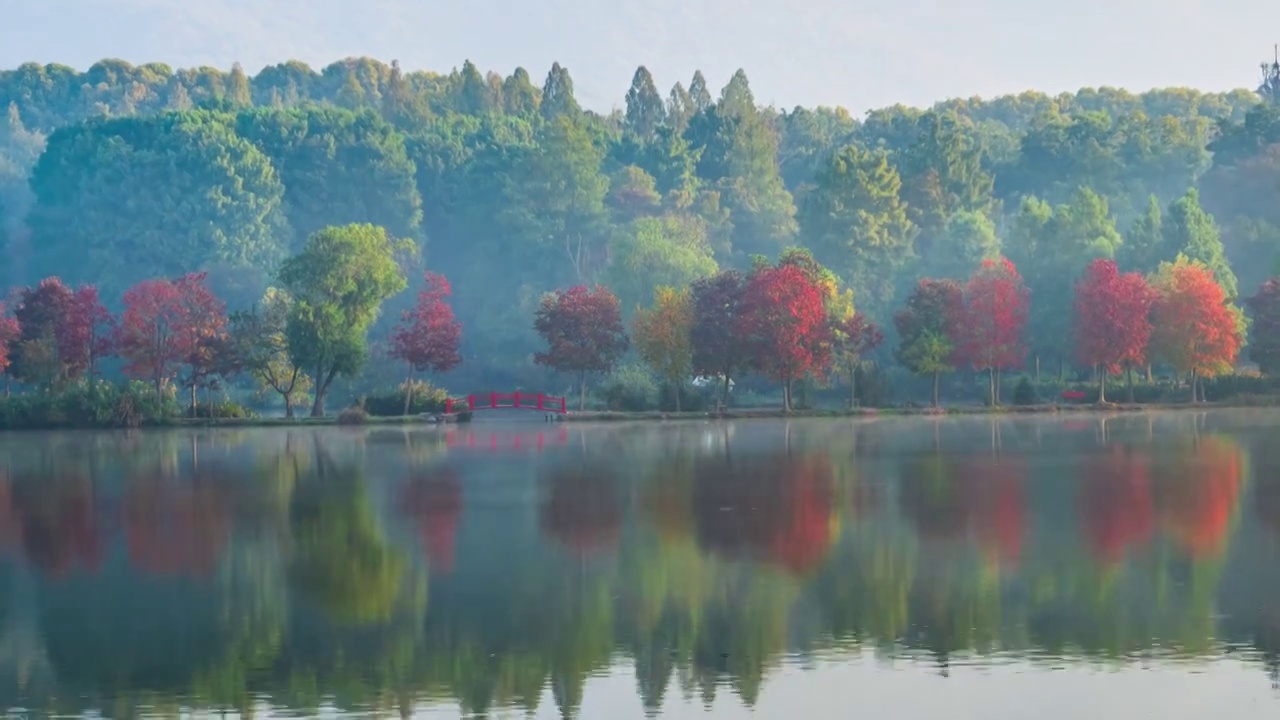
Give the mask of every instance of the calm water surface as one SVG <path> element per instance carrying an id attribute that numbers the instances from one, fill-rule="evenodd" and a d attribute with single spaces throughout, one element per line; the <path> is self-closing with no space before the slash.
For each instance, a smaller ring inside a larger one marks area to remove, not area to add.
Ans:
<path id="1" fill-rule="evenodd" d="M 1280 412 L 1238 412 L 1075 417 L 778 421 L 583 426 L 495 420 L 457 428 L 237 430 L 0 436 L 0 708 L 27 715 L 415 715 L 421 717 L 844 717 L 865 713 L 908 718 L 1276 717 L 1280 709 Z"/>

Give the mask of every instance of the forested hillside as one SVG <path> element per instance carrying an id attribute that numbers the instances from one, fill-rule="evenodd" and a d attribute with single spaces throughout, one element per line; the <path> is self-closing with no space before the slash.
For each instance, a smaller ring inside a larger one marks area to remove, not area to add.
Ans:
<path id="1" fill-rule="evenodd" d="M 470 383 L 508 383 L 534 370 L 529 358 L 539 348 L 532 321 L 544 292 L 576 285 L 604 284 L 618 295 L 624 316 L 651 302 L 656 286 L 681 287 L 726 268 L 749 269 L 754 255 L 776 258 L 788 247 L 805 247 L 851 291 L 859 311 L 885 327 L 921 277 L 965 278 L 984 260 L 1005 256 L 1017 266 L 1030 292 L 1029 356 L 1039 362 L 1073 362 L 1067 324 L 1073 286 L 1091 259 L 1114 258 L 1122 270 L 1150 273 L 1182 253 L 1209 266 L 1230 300 L 1252 295 L 1272 272 L 1280 247 L 1280 67 L 1269 67 L 1261 90 L 1213 94 L 1175 87 L 1138 94 L 1103 87 L 1055 97 L 1032 92 L 986 100 L 949 100 L 926 109 L 891 107 L 857 118 L 840 108 L 761 108 L 742 70 L 726 81 L 696 73 L 664 90 L 642 66 L 625 95 L 625 110 L 605 117 L 579 108 L 568 69 L 555 65 L 542 79 L 521 68 L 506 76 L 467 65 L 449 75 L 413 72 L 363 57 L 316 70 L 295 61 L 267 67 L 252 78 L 242 70 L 186 69 L 105 60 L 86 70 L 30 64 L 0 74 L 0 218 L 7 266 L 1 281 L 18 288 L 55 274 L 69 283 L 95 282 L 107 307 L 117 309 L 122 292 L 140 280 L 208 270 L 210 285 L 232 310 L 257 303 L 283 260 L 299 251 L 310 234 L 327 226 L 370 222 L 419 245 L 409 287 L 381 313 L 385 326 L 416 296 L 423 266 L 449 278 L 464 334 L 463 363 Z"/>

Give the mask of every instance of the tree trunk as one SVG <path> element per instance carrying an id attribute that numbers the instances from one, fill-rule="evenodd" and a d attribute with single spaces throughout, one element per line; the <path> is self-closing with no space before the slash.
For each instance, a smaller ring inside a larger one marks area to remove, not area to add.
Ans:
<path id="1" fill-rule="evenodd" d="M 792 409 L 791 401 L 792 387 L 792 383 L 791 379 L 786 379 L 783 384 L 783 389 L 784 393 L 783 398 L 783 411 L 787 414 L 791 413 Z"/>
<path id="2" fill-rule="evenodd" d="M 723 390 L 721 399 L 723 408 L 727 408 L 729 405 L 730 380 L 730 373 L 727 367 L 724 376 Z"/>
<path id="3" fill-rule="evenodd" d="M 316 393 L 311 412 L 311 417 L 324 417 L 325 413 L 325 403 L 327 392 L 332 381 L 336 375 L 336 369 L 330 371 L 326 376 L 322 369 L 318 369 L 316 376 Z"/>
<path id="4" fill-rule="evenodd" d="M 413 395 L 412 374 L 410 374 L 405 385 L 405 398 L 403 414 L 404 416 L 408 416 L 410 412 Z"/>
<path id="5" fill-rule="evenodd" d="M 932 406 L 935 408 L 939 407 L 939 380 L 940 372 L 935 370 L 933 374 L 932 393 Z"/>
<path id="6" fill-rule="evenodd" d="M 1126 377 L 1128 401 L 1131 404 L 1135 404 L 1135 400 L 1133 378 L 1133 371 L 1132 364 L 1126 362 Z"/>
<path id="7" fill-rule="evenodd" d="M 996 394 L 995 371 L 994 367 L 988 367 L 989 383 L 988 394 L 989 406 L 994 407 L 997 405 Z"/>
<path id="8" fill-rule="evenodd" d="M 1040 364 L 1040 357 L 1037 353 L 1034 358 L 1034 380 L 1037 385 L 1041 382 Z"/>
<path id="9" fill-rule="evenodd" d="M 193 381 L 190 386 L 190 413 L 191 417 L 195 417 L 197 413 L 197 390 L 196 383 Z"/>
<path id="10" fill-rule="evenodd" d="M 680 397 L 681 393 L 681 383 L 677 380 L 673 385 L 675 396 L 675 411 L 679 414 L 681 411 L 681 401 Z"/>
<path id="11" fill-rule="evenodd" d="M 1191 392 L 1191 402 L 1194 404 L 1198 402 L 1197 391 L 1197 375 L 1196 370 L 1192 369 L 1189 380 Z"/>
<path id="12" fill-rule="evenodd" d="M 1147 363 L 1145 367 L 1146 377 L 1146 382 L 1149 384 L 1153 383 L 1153 369 L 1151 363 Z"/>
<path id="13" fill-rule="evenodd" d="M 285 417 L 292 420 L 295 416 L 294 411 L 292 392 L 282 393 L 286 408 L 286 413 Z"/>
<path id="14" fill-rule="evenodd" d="M 1105 392 L 1106 388 L 1106 379 L 1107 373 L 1105 367 L 1098 368 L 1096 365 L 1095 370 L 1101 370 L 1098 372 L 1099 382 L 1099 396 L 1098 403 L 1107 403 Z"/>
<path id="15" fill-rule="evenodd" d="M 857 363 L 851 360 L 848 365 L 848 369 L 850 382 L 850 396 L 849 405 L 850 409 L 858 408 L 858 403 L 856 389 L 856 377 Z"/>
<path id="16" fill-rule="evenodd" d="M 586 372 L 579 372 L 580 400 L 579 411 L 585 411 L 586 393 Z"/>

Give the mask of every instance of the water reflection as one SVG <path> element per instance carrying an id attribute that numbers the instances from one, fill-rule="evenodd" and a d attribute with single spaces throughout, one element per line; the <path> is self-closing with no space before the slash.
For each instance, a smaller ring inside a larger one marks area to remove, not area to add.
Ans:
<path id="1" fill-rule="evenodd" d="M 654 713 L 676 701 L 713 706 L 725 693 L 750 706 L 785 668 L 814 662 L 865 663 L 869 655 L 947 674 L 959 663 L 1210 662 L 1231 652 L 1274 674 L 1280 652 L 1280 484 L 1275 479 L 1280 458 L 1271 441 L 1280 413 L 1094 418 L 754 422 L 657 426 L 337 430 L 22 436 L 0 441 L 0 701 L 4 706 L 129 716 L 143 709 L 276 707 L 419 710 L 449 706 L 481 714 L 500 707 L 578 714 L 591 694 L 590 678 L 624 669 L 635 674 L 635 699 Z"/>

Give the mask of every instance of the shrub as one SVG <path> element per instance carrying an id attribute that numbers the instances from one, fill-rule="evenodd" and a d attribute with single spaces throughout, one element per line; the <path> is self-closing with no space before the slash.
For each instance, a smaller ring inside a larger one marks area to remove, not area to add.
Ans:
<path id="1" fill-rule="evenodd" d="M 171 388 L 158 397 L 152 387 L 144 383 L 115 384 L 99 380 L 83 380 L 57 392 L 14 396 L 0 399 L 0 429 L 18 430 L 29 429 L 130 428 L 156 424 L 182 416 L 182 411 Z"/>
<path id="2" fill-rule="evenodd" d="M 1013 401 L 1015 405 L 1024 406 L 1037 404 L 1039 399 L 1035 387 L 1026 375 L 1020 378 L 1014 390 Z"/>
<path id="3" fill-rule="evenodd" d="M 600 386 L 597 393 L 609 410 L 622 411 L 641 411 L 651 409 L 657 406 L 659 391 L 658 385 L 648 371 L 638 365 L 626 365 L 615 370 Z"/>
<path id="4" fill-rule="evenodd" d="M 195 409 L 194 417 L 201 418 L 226 419 L 242 419 L 256 417 L 255 413 L 237 402 L 227 400 L 210 403 L 198 403 Z M 187 414 L 191 415 L 189 408 Z"/>
<path id="5" fill-rule="evenodd" d="M 364 406 L 369 415 L 380 417 L 396 417 L 404 414 L 405 395 L 407 388 L 412 388 L 413 397 L 409 412 L 410 415 L 444 412 L 449 395 L 447 391 L 424 381 L 415 380 L 410 382 L 402 383 L 395 391 L 369 396 L 365 399 Z"/>
<path id="6" fill-rule="evenodd" d="M 336 419 L 338 425 L 348 426 L 363 425 L 368 421 L 369 414 L 364 408 L 358 405 L 346 408 L 339 413 Z"/>

